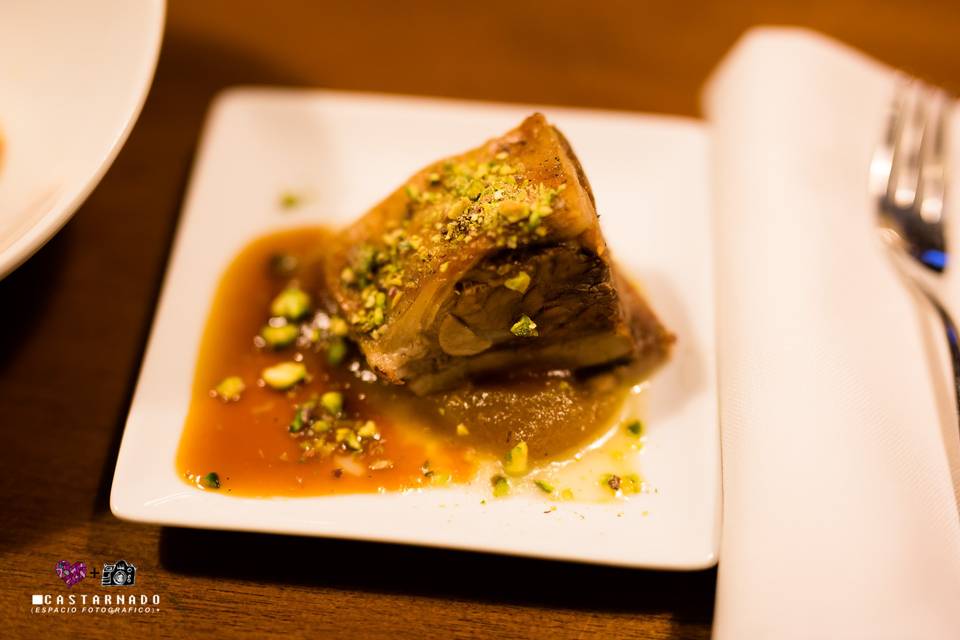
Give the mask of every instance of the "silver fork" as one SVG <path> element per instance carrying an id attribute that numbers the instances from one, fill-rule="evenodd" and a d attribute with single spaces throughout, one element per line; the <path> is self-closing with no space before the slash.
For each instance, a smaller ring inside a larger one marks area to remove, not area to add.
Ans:
<path id="1" fill-rule="evenodd" d="M 945 92 L 916 81 L 903 80 L 893 99 L 884 139 L 876 150 L 870 168 L 870 189 L 877 202 L 877 229 L 896 265 L 912 284 L 933 307 L 944 326 L 954 375 L 955 403 L 960 414 L 960 350 L 957 327 L 938 294 L 940 278 L 948 264 L 943 215 L 947 184 L 946 161 L 947 129 L 952 100 Z"/>

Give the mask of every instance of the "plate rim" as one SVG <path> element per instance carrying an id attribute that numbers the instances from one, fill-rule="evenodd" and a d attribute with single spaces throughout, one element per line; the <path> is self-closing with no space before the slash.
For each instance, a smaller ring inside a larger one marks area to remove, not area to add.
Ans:
<path id="1" fill-rule="evenodd" d="M 122 489 L 120 460 L 127 445 L 129 424 L 143 380 L 143 372 L 151 350 L 159 348 L 154 342 L 157 324 L 164 299 L 170 295 L 171 267 L 180 245 L 184 216 L 188 212 L 201 167 L 205 164 L 214 124 L 221 110 L 234 101 L 256 96 L 297 95 L 317 99 L 325 97 L 353 100 L 471 107 L 514 110 L 527 108 L 634 122 L 641 121 L 670 123 L 674 126 L 687 126 L 703 132 L 705 124 L 697 119 L 680 116 L 554 105 L 499 102 L 310 88 L 239 85 L 225 88 L 215 95 L 206 114 L 187 189 L 182 202 L 178 227 L 155 312 L 151 322 L 150 337 L 146 345 L 118 451 L 109 502 L 112 513 L 121 520 L 155 525 L 199 529 L 256 532 L 275 535 L 286 535 L 397 544 L 598 565 L 672 571 L 694 571 L 712 568 L 718 564 L 723 509 L 719 412 L 719 388 L 715 397 L 717 425 L 710 430 L 711 448 L 715 462 L 712 503 L 714 507 L 710 532 L 703 535 L 708 551 L 695 558 L 693 553 L 686 553 L 687 560 L 670 559 L 662 562 L 624 558 L 602 558 L 471 543 L 426 540 L 410 536 L 385 534 L 381 531 L 373 534 L 327 530 L 320 532 L 287 522 L 251 525 L 240 515 L 212 519 L 198 510 L 180 518 L 163 517 Z M 323 500 L 325 495 L 299 498 L 253 498 L 257 500 L 297 501 Z M 710 292 L 715 306 L 716 287 L 711 284 Z M 217 499 L 238 500 L 232 497 L 216 495 Z M 195 493 L 193 489 L 183 485 L 184 492 Z M 178 496 L 164 493 L 164 500 Z M 716 335 L 716 317 L 711 331 Z M 283 228 L 284 223 L 278 221 L 277 228 Z M 369 494 L 346 494 L 352 496 Z"/>
<path id="2" fill-rule="evenodd" d="M 111 135 L 112 141 L 98 162 L 96 170 L 83 179 L 73 181 L 64 194 L 50 205 L 47 211 L 0 253 L 0 279 L 4 278 L 17 269 L 38 251 L 58 233 L 73 216 L 100 183 L 122 149 L 140 116 L 154 79 L 161 51 L 166 18 L 166 0 L 148 0 L 143 6 L 156 13 L 151 22 L 151 28 L 146 35 L 149 39 L 149 55 L 143 59 L 147 66 L 131 108 L 120 127 Z"/>

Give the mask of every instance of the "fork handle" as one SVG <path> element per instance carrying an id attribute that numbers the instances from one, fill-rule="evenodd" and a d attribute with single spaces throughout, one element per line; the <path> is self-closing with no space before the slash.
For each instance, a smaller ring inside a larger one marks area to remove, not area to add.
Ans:
<path id="1" fill-rule="evenodd" d="M 958 344 L 958 330 L 952 318 L 946 309 L 935 296 L 927 293 L 927 297 L 935 309 L 943 324 L 946 334 L 953 372 L 955 399 L 958 415 L 960 419 L 960 344 Z"/>

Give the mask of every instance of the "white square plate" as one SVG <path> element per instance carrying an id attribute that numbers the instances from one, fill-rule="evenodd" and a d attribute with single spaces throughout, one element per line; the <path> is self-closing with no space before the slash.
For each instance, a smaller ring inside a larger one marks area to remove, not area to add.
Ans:
<path id="1" fill-rule="evenodd" d="M 711 231 L 708 186 L 708 137 L 702 125 L 689 120 L 562 108 L 496 105 L 319 91 L 250 88 L 231 90 L 213 104 L 197 160 L 151 337 L 121 445 L 111 496 L 113 514 L 125 519 L 176 526 L 257 531 L 407 543 L 636 567 L 698 569 L 716 564 L 720 521 L 720 486 Z M 175 456 L 188 407 L 198 346 L 219 277 L 234 255 L 255 236 L 282 227 L 320 223 L 341 224 L 358 216 L 424 164 L 474 146 L 513 127 L 536 108 L 563 130 L 580 157 L 594 189 L 605 235 L 618 260 L 641 282 L 666 325 L 679 336 L 675 356 L 652 382 L 647 403 L 648 442 L 641 455 L 642 475 L 657 491 L 620 503 L 557 502 L 558 510 L 547 514 L 543 497 L 520 495 L 489 501 L 489 486 L 469 485 L 407 493 L 261 499 L 239 498 L 190 488 L 176 473 Z M 292 188 L 311 194 L 303 208 L 281 212 L 276 204 L 280 193 Z"/>

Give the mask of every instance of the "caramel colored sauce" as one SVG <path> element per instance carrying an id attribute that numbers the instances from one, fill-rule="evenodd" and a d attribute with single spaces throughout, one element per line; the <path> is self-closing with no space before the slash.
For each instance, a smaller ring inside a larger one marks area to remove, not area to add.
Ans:
<path id="1" fill-rule="evenodd" d="M 178 450 L 177 469 L 187 481 L 200 487 L 199 478 L 212 471 L 219 475 L 222 491 L 234 495 L 268 497 L 407 490 L 433 485 L 470 481 L 483 463 L 495 461 L 520 440 L 529 443 L 531 467 L 570 457 L 610 428 L 637 376 L 624 367 L 582 377 L 559 371 L 542 374 L 518 374 L 427 397 L 417 397 L 405 388 L 377 380 L 354 346 L 340 365 L 329 365 L 325 353 L 308 346 L 292 346 L 278 352 L 255 346 L 254 338 L 268 319 L 271 300 L 293 279 L 314 298 L 316 308 L 329 310 L 322 277 L 323 251 L 330 246 L 330 231 L 313 227 L 277 232 L 259 238 L 242 250 L 223 274 L 206 325 L 196 367 L 190 407 Z M 381 438 L 371 450 L 358 453 L 337 450 L 331 454 L 303 459 L 299 440 L 288 432 L 297 404 L 326 391 L 341 391 L 347 418 L 375 421 Z M 309 373 L 307 381 L 283 393 L 260 382 L 261 370 L 276 363 L 301 358 Z M 240 376 L 247 387 L 238 401 L 225 402 L 210 393 L 227 376 Z M 285 254 L 296 258 L 297 270 L 279 277 L 269 268 L 273 257 Z M 457 425 L 465 426 L 469 434 L 458 434 Z"/>

